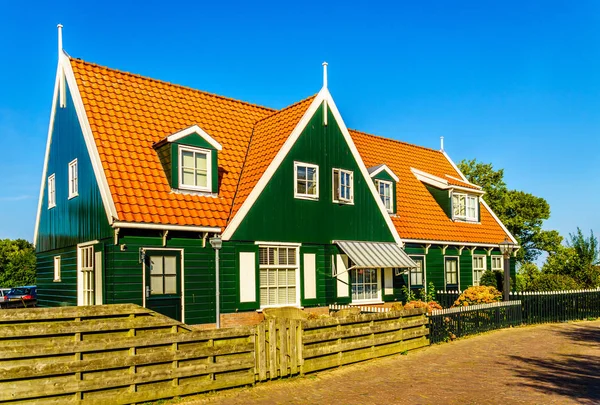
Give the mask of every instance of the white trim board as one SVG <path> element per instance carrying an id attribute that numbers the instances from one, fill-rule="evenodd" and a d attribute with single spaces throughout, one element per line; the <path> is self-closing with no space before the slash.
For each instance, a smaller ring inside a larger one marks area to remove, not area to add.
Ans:
<path id="1" fill-rule="evenodd" d="M 383 203 L 367 169 L 356 147 L 328 89 L 324 87 L 319 92 L 275 157 L 271 162 L 255 186 L 223 233 L 223 240 L 229 240 L 233 235 L 244 219 L 266 186 L 294 145 L 313 116 L 324 101 L 327 102 L 328 107 L 337 123 L 367 185 L 380 210 L 381 214 L 396 242 L 402 247 L 402 241 L 394 225 L 388 212 Z"/>
<path id="2" fill-rule="evenodd" d="M 402 240 L 406 243 L 427 244 L 445 245 L 452 246 L 463 246 L 468 247 L 470 246 L 475 247 L 484 247 L 499 248 L 499 244 L 486 243 L 466 242 L 442 241 L 438 240 L 416 239 L 409 239 L 407 238 Z M 501 241 L 497 242 L 500 243 Z"/>
<path id="3" fill-rule="evenodd" d="M 220 233 L 222 230 L 218 227 L 211 227 L 180 225 L 176 225 L 145 223 L 125 222 L 115 221 L 112 225 L 113 228 L 134 229 L 145 229 L 166 230 L 179 231 L 202 232 L 209 232 Z"/>
<path id="4" fill-rule="evenodd" d="M 167 142 L 174 142 L 187 136 L 195 133 L 201 137 L 217 150 L 220 151 L 222 150 L 222 145 L 213 138 L 201 128 L 196 124 L 166 137 Z"/>
<path id="5" fill-rule="evenodd" d="M 59 84 L 62 73 L 60 62 L 58 63 L 52 102 L 52 104 L 49 125 L 47 134 L 47 138 L 44 162 L 43 166 L 39 197 L 38 202 L 38 206 L 34 230 L 33 245 L 36 246 L 39 228 L 39 222 L 41 218 L 41 211 L 46 183 L 46 179 L 50 150 L 52 138 L 52 134 L 55 117 L 57 100 L 59 91 Z"/>
<path id="6" fill-rule="evenodd" d="M 387 165 L 383 164 L 374 167 L 378 167 L 371 172 L 370 173 L 370 177 L 374 177 L 383 171 L 387 172 L 397 184 L 399 182 L 399 178 L 396 175 Z M 368 169 L 369 170 L 373 168 Z"/>

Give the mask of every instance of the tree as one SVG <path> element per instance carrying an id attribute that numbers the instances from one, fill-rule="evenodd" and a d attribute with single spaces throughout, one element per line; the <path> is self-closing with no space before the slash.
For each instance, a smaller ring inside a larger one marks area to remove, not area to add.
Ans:
<path id="1" fill-rule="evenodd" d="M 590 237 L 585 237 L 579 227 L 575 234 L 569 234 L 569 239 L 566 246 L 560 246 L 557 251 L 550 254 L 545 263 L 542 269 L 543 273 L 568 276 L 575 280 L 582 288 L 592 288 L 600 286 L 600 251 L 598 247 L 598 241 L 591 230 Z"/>
<path id="2" fill-rule="evenodd" d="M 545 199 L 520 191 L 508 189 L 503 178 L 504 174 L 502 169 L 495 170 L 491 164 L 481 163 L 474 159 L 461 161 L 458 166 L 461 171 L 471 183 L 480 185 L 485 193 L 483 198 L 498 217 L 517 240 L 521 248 L 517 254 L 517 259 L 520 263 L 533 262 L 543 251 L 550 252 L 556 251 L 562 242 L 562 238 L 557 231 L 550 231 L 542 230 L 543 221 L 550 217 L 550 207 Z"/>
<path id="3" fill-rule="evenodd" d="M 0 241 L 0 287 L 10 287 L 35 284 L 36 266 L 36 260 L 34 246 L 28 241 L 21 239 L 13 240 L 5 239 Z"/>

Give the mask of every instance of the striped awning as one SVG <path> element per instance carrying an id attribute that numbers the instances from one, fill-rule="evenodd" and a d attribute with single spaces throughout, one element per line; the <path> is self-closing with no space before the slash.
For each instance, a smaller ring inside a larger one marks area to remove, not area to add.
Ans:
<path id="1" fill-rule="evenodd" d="M 411 259 L 397 243 L 381 242 L 344 241 L 335 240 L 332 242 L 338 245 L 342 250 L 351 259 L 353 268 L 416 268 L 417 264 Z"/>

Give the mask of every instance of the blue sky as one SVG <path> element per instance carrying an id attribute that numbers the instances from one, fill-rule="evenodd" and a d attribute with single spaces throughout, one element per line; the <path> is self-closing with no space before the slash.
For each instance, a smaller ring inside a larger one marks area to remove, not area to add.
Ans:
<path id="1" fill-rule="evenodd" d="M 64 48 L 72 57 L 272 107 L 281 108 L 318 91 L 322 83 L 321 62 L 329 62 L 329 87 L 348 127 L 438 149 L 440 136 L 445 136 L 445 148 L 454 161 L 474 158 L 504 169 L 507 185 L 547 199 L 553 212 L 544 227 L 567 235 L 579 226 L 587 234 L 591 228 L 600 235 L 598 174 L 600 167 L 600 1 L 411 2 L 308 2 L 155 2 L 104 1 L 100 3 L 55 1 L 3 3 L 0 14 L 0 36 L 2 91 L 0 102 L 0 237 L 32 240 L 57 60 L 56 23 L 64 24 Z"/>

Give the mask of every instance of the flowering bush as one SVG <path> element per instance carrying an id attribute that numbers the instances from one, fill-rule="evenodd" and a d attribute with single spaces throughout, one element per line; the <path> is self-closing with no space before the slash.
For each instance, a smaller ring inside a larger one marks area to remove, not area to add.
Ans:
<path id="1" fill-rule="evenodd" d="M 464 291 L 454 303 L 453 307 L 473 305 L 491 303 L 499 301 L 501 297 L 501 293 L 495 288 L 490 286 L 475 286 L 469 288 Z"/>
<path id="2" fill-rule="evenodd" d="M 431 313 L 433 310 L 438 309 L 442 309 L 442 307 L 436 302 L 432 301 L 428 302 L 429 303 L 419 300 L 413 300 L 404 305 L 404 309 L 407 310 L 417 308 L 426 308 L 428 313 Z"/>

